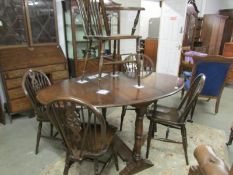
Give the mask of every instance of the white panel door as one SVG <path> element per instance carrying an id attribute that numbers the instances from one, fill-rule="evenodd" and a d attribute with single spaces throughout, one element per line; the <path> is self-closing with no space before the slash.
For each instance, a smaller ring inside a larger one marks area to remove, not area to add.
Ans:
<path id="1" fill-rule="evenodd" d="M 160 27 L 159 42 L 157 60 L 157 69 L 156 67 L 157 72 L 161 73 L 165 73 L 173 75 L 178 75 L 180 60 L 181 49 L 183 37 L 183 31 L 185 23 L 186 10 L 187 4 L 187 0 L 164 0 L 162 6 L 161 22 Z"/>

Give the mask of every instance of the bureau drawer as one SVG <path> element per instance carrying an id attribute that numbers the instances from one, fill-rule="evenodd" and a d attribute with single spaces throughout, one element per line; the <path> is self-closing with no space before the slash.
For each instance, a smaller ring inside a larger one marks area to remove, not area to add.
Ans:
<path id="1" fill-rule="evenodd" d="M 66 70 L 64 70 L 62 71 L 53 72 L 52 75 L 52 80 L 54 81 L 55 80 L 66 79 L 70 76 L 68 76 L 68 71 Z"/>
<path id="2" fill-rule="evenodd" d="M 19 98 L 24 97 L 25 97 L 25 95 L 22 88 L 20 87 L 21 88 L 17 88 L 8 90 L 8 96 L 10 100 Z"/>
<path id="3" fill-rule="evenodd" d="M 26 97 L 22 98 L 13 100 L 10 100 L 9 104 L 11 109 L 11 112 L 14 113 L 15 113 L 28 110 L 33 108 L 31 106 L 31 105 L 29 101 Z"/>
<path id="4" fill-rule="evenodd" d="M 7 89 L 10 89 L 20 87 L 22 86 L 22 78 L 18 78 L 16 79 L 7 79 L 6 81 L 6 85 Z"/>
<path id="5" fill-rule="evenodd" d="M 59 64 L 55 65 L 51 65 L 40 67 L 31 68 L 34 70 L 38 70 L 41 71 L 45 73 L 49 73 L 63 70 L 66 68 L 65 64 Z M 25 73 L 25 72 L 29 70 L 29 68 L 25 69 L 21 69 L 12 71 L 5 72 L 5 78 L 8 79 L 17 78 L 22 77 Z"/>

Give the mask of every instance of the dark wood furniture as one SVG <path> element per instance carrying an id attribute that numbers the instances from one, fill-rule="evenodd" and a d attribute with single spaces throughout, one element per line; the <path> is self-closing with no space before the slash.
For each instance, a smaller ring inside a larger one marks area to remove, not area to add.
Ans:
<path id="1" fill-rule="evenodd" d="M 107 125 L 105 119 L 102 115 L 99 110 L 90 104 L 81 100 L 70 97 L 71 98 L 65 97 L 67 98 L 57 98 L 55 99 L 47 105 L 47 110 L 51 121 L 60 133 L 62 137 L 66 147 L 66 158 L 64 171 L 63 175 L 68 175 L 69 168 L 75 161 L 82 162 L 85 158 L 94 159 L 94 167 L 95 175 L 101 174 L 102 170 L 111 159 L 111 155 L 107 160 L 101 171 L 99 173 L 98 163 L 98 159 L 105 154 L 106 154 L 109 149 L 114 152 L 113 146 L 114 136 L 117 130 L 118 129 L 110 125 Z M 115 152 L 113 155 L 115 162 L 116 168 L 118 171 L 117 155 Z M 79 109 L 76 108 L 79 107 Z"/>
<path id="2" fill-rule="evenodd" d="M 134 35 L 139 18 L 140 12 L 145 9 L 143 8 L 118 8 L 116 6 L 115 10 L 121 9 L 124 10 L 137 10 L 137 14 L 132 28 L 131 35 L 119 35 L 121 34 L 113 35 L 111 34 L 110 25 L 107 16 L 106 8 L 103 0 L 99 0 L 99 2 L 91 0 L 76 0 L 79 12 L 81 15 L 82 25 L 83 23 L 84 34 L 83 38 L 87 41 L 87 47 L 85 56 L 84 61 L 85 59 L 82 77 L 83 80 L 86 72 L 86 68 L 88 61 L 92 58 L 91 54 L 91 50 L 94 42 L 97 42 L 98 54 L 97 58 L 99 59 L 99 64 L 98 68 L 99 80 L 101 80 L 101 76 L 103 69 L 104 65 L 112 65 L 113 76 L 118 68 L 116 66 L 125 62 L 126 60 L 122 60 L 118 48 L 120 40 L 125 40 L 132 39 L 136 41 L 136 51 L 137 53 L 136 60 L 127 60 L 129 62 L 137 62 L 137 67 L 138 83 L 140 86 L 140 78 L 139 73 L 140 67 L 140 36 Z M 109 44 L 108 51 L 110 53 L 106 53 L 106 43 Z M 113 41 L 113 50 L 112 53 L 110 48 L 112 48 L 111 44 Z M 110 62 L 104 62 L 104 59 L 108 60 Z"/>
<path id="3" fill-rule="evenodd" d="M 233 60 L 233 42 L 228 42 L 230 43 L 225 43 L 223 52 L 223 56 L 232 58 Z M 231 65 L 230 70 L 229 70 L 226 82 L 228 84 L 233 84 L 233 65 Z"/>
<path id="4" fill-rule="evenodd" d="M 187 150 L 188 143 L 187 142 L 186 125 L 185 127 L 186 121 L 186 120 L 190 112 L 194 109 L 193 106 L 194 106 L 203 87 L 205 82 L 205 78 L 204 74 L 200 74 L 200 75 L 196 77 L 191 86 L 190 89 L 185 96 L 178 107 L 179 108 L 174 108 L 163 106 L 153 106 L 155 107 L 148 112 L 147 117 L 150 121 L 147 143 L 147 148 L 146 157 L 148 158 L 149 154 L 151 139 L 154 135 L 154 132 L 157 127 L 156 125 L 159 124 L 166 126 L 168 128 L 165 139 L 158 139 L 162 141 L 163 141 L 176 143 L 177 142 L 169 139 L 168 140 L 169 128 L 179 129 L 181 131 L 183 148 L 184 150 L 186 162 L 187 166 L 189 164 Z"/>
<path id="5" fill-rule="evenodd" d="M 202 91 L 200 95 L 201 97 L 205 97 L 209 99 L 214 99 L 216 100 L 215 109 L 215 113 L 218 113 L 221 96 L 226 82 L 228 72 L 230 68 L 230 66 L 233 62 L 233 59 L 229 57 L 217 56 L 211 56 L 201 57 L 195 56 L 194 58 L 193 56 L 194 63 L 193 67 L 191 80 L 187 80 L 185 84 L 185 88 L 181 91 L 186 90 L 190 89 L 189 88 L 190 83 L 195 77 L 201 73 L 202 73 L 207 77 L 206 82 Z"/>
<path id="6" fill-rule="evenodd" d="M 147 38 L 146 40 L 145 38 L 144 47 L 144 54 L 150 57 L 153 62 L 154 66 L 154 70 L 156 71 L 157 55 L 158 43 L 158 39 L 152 38 Z"/>
<path id="7" fill-rule="evenodd" d="M 52 83 L 58 82 L 69 77 L 66 65 L 66 61 L 62 52 L 60 48 L 55 45 L 48 46 L 38 46 L 31 48 L 25 47 L 1 49 L 0 52 L 0 64 L 1 76 L 3 83 L 4 87 L 3 88 L 5 95 L 7 99 L 7 111 L 10 115 L 16 113 L 22 112 L 31 109 L 31 104 L 25 96 L 23 92 L 21 84 L 22 78 L 26 71 L 32 68 L 36 70 L 40 70 L 46 73 Z"/>
<path id="8" fill-rule="evenodd" d="M 196 165 L 190 166 L 188 175 L 215 175 L 213 174 L 220 175 L 232 175 L 233 173 L 233 167 L 232 165 L 230 170 L 227 164 L 226 164 L 224 160 L 222 160 L 217 156 L 215 151 L 214 150 L 211 146 L 203 145 L 199 145 L 194 151 L 194 156 L 196 159 L 198 163 L 198 165 Z"/>
<path id="9" fill-rule="evenodd" d="M 141 79 L 145 78 L 150 75 L 151 75 L 155 68 L 152 60 L 147 55 L 143 55 L 142 59 L 141 60 L 141 66 L 140 75 Z M 137 67 L 136 63 L 132 63 L 126 62 L 128 63 L 123 64 L 123 72 L 127 77 L 136 79 L 137 77 Z M 127 110 L 134 110 L 137 108 L 133 108 L 128 106 L 123 106 L 122 109 L 121 116 L 120 131 L 122 131 L 123 123 L 125 115 Z"/>
<path id="10" fill-rule="evenodd" d="M 24 1 L 22 0 L 0 1 L 0 14 L 2 14 L 0 20 L 3 25 L 0 28 L 0 68 L 1 78 L 3 82 L 3 86 L 0 90 L 4 90 L 4 94 L 6 98 L 6 103 L 7 111 L 10 115 L 31 109 L 31 105 L 24 95 L 21 85 L 22 77 L 27 70 L 31 68 L 45 72 L 50 79 L 52 83 L 54 83 L 69 76 L 66 66 L 66 61 L 61 49 L 58 45 L 56 13 L 56 0 L 50 0 Z"/>
<path id="11" fill-rule="evenodd" d="M 75 79 L 65 80 L 57 84 L 52 85 L 52 86 L 42 90 L 38 93 L 37 97 L 40 102 L 46 105 L 52 100 L 59 97 L 72 97 L 81 99 L 88 102 L 96 107 L 104 108 L 111 107 L 117 107 L 127 105 L 131 105 L 136 107 L 135 134 L 135 141 L 134 145 L 133 152 L 124 144 L 118 144 L 117 148 L 120 155 L 124 160 L 128 162 L 126 167 L 122 170 L 120 174 L 129 174 L 136 173 L 152 166 L 151 161 L 143 159 L 141 156 L 141 149 L 143 142 L 143 119 L 147 109 L 147 106 L 154 101 L 159 99 L 164 98 L 175 93 L 179 91 L 183 88 L 183 84 L 179 84 L 176 76 L 154 73 L 142 80 L 142 85 L 145 87 L 140 89 L 133 87 L 138 84 L 134 79 L 130 79 L 125 76 L 121 74 L 116 78 L 109 76 L 105 76 L 102 80 L 100 85 L 98 79 L 89 80 L 89 82 L 84 84 L 76 83 L 80 79 Z M 97 93 L 101 89 L 109 90 L 109 93 L 105 94 L 105 95 Z"/>
<path id="12" fill-rule="evenodd" d="M 47 116 L 47 112 L 45 106 L 40 103 L 37 99 L 36 96 L 38 91 L 49 86 L 51 86 L 51 83 L 49 79 L 43 72 L 39 71 L 32 70 L 30 69 L 24 74 L 22 82 L 22 87 L 24 92 L 26 96 L 30 102 L 34 110 L 34 112 L 36 116 L 37 121 L 39 122 L 38 126 L 37 137 L 36 145 L 35 154 L 38 154 L 39 144 L 41 136 L 41 134 L 42 126 L 43 122 L 50 122 L 49 118 Z M 51 123 L 51 131 L 50 135 L 52 138 L 53 134 L 53 126 Z"/>
<path id="13" fill-rule="evenodd" d="M 207 53 L 210 55 L 218 55 L 220 54 L 220 50 L 223 37 L 224 27 L 225 27 L 225 23 L 228 17 L 227 16 L 212 14 L 207 14 L 209 15 L 204 15 L 203 19 L 203 23 L 201 35 L 202 46 L 206 47 L 207 49 Z"/>
<path id="14" fill-rule="evenodd" d="M 228 18 L 226 20 L 224 28 L 222 40 L 220 50 L 220 55 L 222 55 L 224 47 L 224 44 L 229 42 L 232 41 L 233 37 L 233 9 L 221 9 L 223 10 L 219 10 L 219 14 L 221 15 L 228 16 Z"/>

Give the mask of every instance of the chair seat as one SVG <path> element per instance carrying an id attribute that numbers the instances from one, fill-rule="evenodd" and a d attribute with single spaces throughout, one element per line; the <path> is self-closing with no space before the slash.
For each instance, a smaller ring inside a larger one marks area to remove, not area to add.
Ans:
<path id="1" fill-rule="evenodd" d="M 96 138 L 95 142 L 96 150 L 104 150 L 101 152 L 95 153 L 90 151 L 88 152 L 83 152 L 83 155 L 85 155 L 85 157 L 97 157 L 105 153 L 108 149 L 111 144 L 112 144 L 114 136 L 117 130 L 117 128 L 111 125 L 107 125 L 106 128 L 106 138 L 105 136 L 106 141 L 103 149 L 103 140 L 101 140 L 101 129 L 100 125 L 96 125 Z M 77 149 L 75 153 L 74 152 L 75 159 L 83 159 L 80 156 L 80 151 L 79 149 L 81 145 L 77 145 Z M 95 131 L 94 125 L 91 125 L 91 134 L 89 138 L 94 138 L 94 129 Z M 84 146 L 86 145 L 88 148 L 91 141 L 90 142 L 86 142 Z M 84 132 L 80 132 L 80 136 L 82 137 L 84 136 Z"/>
<path id="2" fill-rule="evenodd" d="M 92 35 L 88 35 L 90 36 L 85 36 L 82 38 L 87 39 L 91 39 L 106 40 L 114 40 L 129 39 L 134 39 L 141 38 L 141 36 L 135 35 L 116 35 L 106 36 L 108 35 L 103 36 L 99 35 L 100 36 L 96 35 L 98 36 L 94 35 L 96 36 Z"/>
<path id="3" fill-rule="evenodd" d="M 156 109 L 155 113 L 153 116 L 153 112 L 154 111 L 150 110 L 148 115 L 147 116 L 148 118 L 154 122 L 162 124 L 171 125 L 171 126 L 176 125 L 176 129 L 177 127 L 177 125 L 183 125 L 183 123 L 180 123 L 179 120 L 180 116 L 180 112 L 175 108 L 165 107 L 167 106 L 162 106 L 158 105 Z"/>

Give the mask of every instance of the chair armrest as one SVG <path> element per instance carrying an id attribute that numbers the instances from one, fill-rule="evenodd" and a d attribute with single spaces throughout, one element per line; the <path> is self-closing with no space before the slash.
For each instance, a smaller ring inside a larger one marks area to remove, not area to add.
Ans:
<path id="1" fill-rule="evenodd" d="M 229 169 L 227 165 L 226 165 L 224 161 L 217 157 L 214 151 L 210 146 L 205 145 L 201 145 L 197 147 L 194 152 L 194 155 L 198 163 L 199 174 L 200 172 L 201 174 L 202 175 L 229 175 Z M 190 173 L 193 173 L 192 169 L 190 167 Z M 188 174 L 191 175 L 195 175 L 193 174 Z"/>

